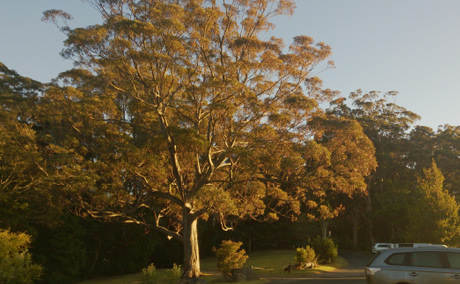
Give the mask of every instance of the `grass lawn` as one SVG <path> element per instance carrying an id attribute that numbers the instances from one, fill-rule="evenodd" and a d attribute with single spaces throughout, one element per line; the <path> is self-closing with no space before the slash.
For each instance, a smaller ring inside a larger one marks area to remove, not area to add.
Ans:
<path id="1" fill-rule="evenodd" d="M 337 268 L 346 266 L 346 261 L 339 257 L 337 261 L 331 265 L 322 265 L 317 268 L 300 271 L 292 270 L 289 274 L 283 270 L 287 265 L 295 263 L 295 250 L 271 250 L 269 251 L 260 251 L 249 254 L 249 258 L 244 266 L 253 268 L 256 273 L 262 279 L 254 281 L 238 282 L 239 283 L 256 284 L 269 283 L 263 278 L 278 277 L 283 277 L 288 278 L 293 277 L 305 277 L 314 274 L 332 271 Z M 210 283 L 219 284 L 226 283 L 221 275 L 217 270 L 216 258 L 210 257 L 201 260 L 202 277 Z M 80 282 L 80 284 L 142 284 L 142 273 L 137 273 L 122 276 L 107 278 L 96 279 Z M 159 277 L 164 277 L 166 270 L 158 269 Z"/>

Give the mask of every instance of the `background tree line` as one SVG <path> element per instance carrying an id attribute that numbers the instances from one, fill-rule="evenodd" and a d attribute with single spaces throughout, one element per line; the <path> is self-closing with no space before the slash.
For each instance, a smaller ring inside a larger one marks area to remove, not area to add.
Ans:
<path id="1" fill-rule="evenodd" d="M 320 79 L 312 75 L 313 69 L 331 55 L 330 47 L 305 36 L 297 36 L 287 49 L 281 39 L 263 37 L 272 27 L 270 17 L 293 12 L 293 1 L 238 1 L 222 6 L 212 1 L 94 1 L 89 2 L 102 13 L 103 24 L 73 30 L 58 21 L 71 19 L 64 11 L 45 11 L 45 19 L 54 22 L 68 36 L 63 56 L 75 62 L 76 68 L 62 73 L 52 82 L 44 84 L 22 76 L 2 64 L 0 70 L 0 228 L 32 235 L 31 251 L 35 261 L 44 267 L 44 282 L 55 283 L 69 282 L 86 277 L 139 271 L 153 261 L 158 268 L 182 262 L 186 278 L 200 277 L 199 254 L 207 256 L 224 238 L 243 242 L 247 250 L 303 246 L 317 236 L 334 239 L 341 247 L 367 249 L 375 241 L 458 243 L 458 205 L 456 199 L 459 164 L 459 127 L 445 125 L 436 130 L 414 124 L 419 116 L 391 102 L 396 93 L 363 92 L 359 90 L 351 94 L 349 104 L 335 92 L 323 87 Z M 329 109 L 321 109 L 321 103 L 330 103 Z"/>

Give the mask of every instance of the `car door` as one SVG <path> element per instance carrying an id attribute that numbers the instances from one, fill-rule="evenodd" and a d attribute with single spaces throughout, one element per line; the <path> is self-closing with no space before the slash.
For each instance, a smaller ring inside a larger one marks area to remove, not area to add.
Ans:
<path id="1" fill-rule="evenodd" d="M 449 270 L 447 273 L 447 277 L 451 279 L 449 283 L 460 283 L 460 253 L 456 252 L 447 252 L 445 253 L 449 268 Z"/>
<path id="2" fill-rule="evenodd" d="M 449 268 L 447 262 L 443 253 L 435 251 L 422 251 L 420 252 L 413 252 L 411 255 L 412 260 L 411 262 L 411 266 L 407 272 L 407 278 L 411 283 L 422 284 L 431 284 L 460 283 L 460 278 L 455 279 L 456 272 Z"/>

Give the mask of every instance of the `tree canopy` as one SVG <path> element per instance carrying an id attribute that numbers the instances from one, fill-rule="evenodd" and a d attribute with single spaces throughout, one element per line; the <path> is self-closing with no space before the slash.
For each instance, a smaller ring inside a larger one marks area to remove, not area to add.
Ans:
<path id="1" fill-rule="evenodd" d="M 344 191 L 364 190 L 364 183 L 358 179 L 369 173 L 374 166 L 371 162 L 361 163 L 365 157 L 372 157 L 373 149 L 371 145 L 363 147 L 355 154 L 337 144 L 349 139 L 350 143 L 363 143 L 362 129 L 355 126 L 352 136 L 341 135 L 336 130 L 337 139 L 323 140 L 324 146 L 314 146 L 313 137 L 322 131 L 313 127 L 313 119 L 323 114 L 318 104 L 332 99 L 336 93 L 322 87 L 321 80 L 311 74 L 315 67 L 330 56 L 331 48 L 323 43 L 316 43 L 309 36 L 297 36 L 287 48 L 281 39 L 267 36 L 272 28 L 270 17 L 293 12 L 293 1 L 239 1 L 225 2 L 189 0 L 185 1 L 94 1 L 89 2 L 100 11 L 104 20 L 103 24 L 75 29 L 64 26 L 59 27 L 68 36 L 63 56 L 73 60 L 79 68 L 62 74 L 61 85 L 49 89 L 44 99 L 62 105 L 47 122 L 63 127 L 65 139 L 57 143 L 75 161 L 70 165 L 59 163 L 60 171 L 73 181 L 67 183 L 85 211 L 95 217 L 116 218 L 122 221 L 143 224 L 184 242 L 184 258 L 185 277 L 198 277 L 200 273 L 196 222 L 199 217 L 218 219 L 224 229 L 230 229 L 236 217 L 276 219 L 279 214 L 292 215 L 299 212 L 299 193 L 309 191 L 339 190 Z M 300 171 L 298 167 L 308 169 L 316 178 L 298 178 L 295 185 L 284 179 L 290 170 Z M 45 11 L 45 18 L 58 24 L 58 16 L 69 18 L 63 11 Z M 329 163 L 324 172 L 314 168 L 316 164 Z M 315 149 L 334 148 L 319 156 Z M 347 156 L 357 155 L 357 160 L 343 161 Z M 85 171 L 75 180 L 74 170 Z"/>

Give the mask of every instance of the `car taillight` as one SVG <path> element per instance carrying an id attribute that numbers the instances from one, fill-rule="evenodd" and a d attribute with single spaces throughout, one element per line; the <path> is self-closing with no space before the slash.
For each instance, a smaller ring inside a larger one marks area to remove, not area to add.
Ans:
<path id="1" fill-rule="evenodd" d="M 370 276 L 375 274 L 376 273 L 382 269 L 380 268 L 376 268 L 366 267 L 365 271 L 366 273 L 366 275 L 370 275 Z"/>

